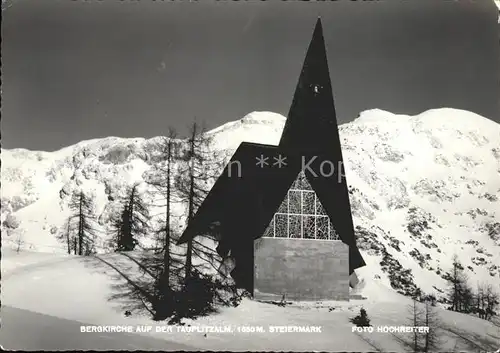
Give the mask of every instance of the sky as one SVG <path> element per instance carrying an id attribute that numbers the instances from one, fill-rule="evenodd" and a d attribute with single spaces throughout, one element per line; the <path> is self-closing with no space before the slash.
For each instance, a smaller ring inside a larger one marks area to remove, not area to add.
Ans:
<path id="1" fill-rule="evenodd" d="M 89 139 L 111 136 L 147 138 L 167 134 L 169 127 L 174 127 L 182 135 L 195 119 L 210 128 L 239 119 L 253 111 L 271 111 L 287 115 L 301 68 L 317 17 L 322 19 L 338 121 L 342 123 L 355 119 L 361 111 L 376 108 L 404 114 L 417 114 L 431 108 L 449 107 L 468 110 L 500 122 L 500 56 L 498 11 L 492 0 L 398 0 L 302 2 L 298 1 L 128 0 L 9 0 L 9 6 L 2 13 L 2 148 L 22 148 L 51 151 Z"/>

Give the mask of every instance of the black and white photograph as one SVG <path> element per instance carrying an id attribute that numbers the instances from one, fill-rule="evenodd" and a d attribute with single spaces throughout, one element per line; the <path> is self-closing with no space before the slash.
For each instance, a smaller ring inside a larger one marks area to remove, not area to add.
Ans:
<path id="1" fill-rule="evenodd" d="M 138 351 L 500 352 L 500 0 L 2 0 L 1 47 L 1 272 L 0 347 L 4 350 L 39 351 Z"/>

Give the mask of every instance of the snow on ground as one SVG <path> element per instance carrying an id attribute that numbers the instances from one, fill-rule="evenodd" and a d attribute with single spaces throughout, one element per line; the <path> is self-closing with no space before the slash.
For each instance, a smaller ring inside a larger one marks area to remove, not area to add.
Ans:
<path id="1" fill-rule="evenodd" d="M 195 333 L 175 332 L 153 332 L 149 334 L 159 338 L 186 344 L 208 350 L 237 350 L 350 351 L 409 351 L 392 333 L 354 333 L 349 319 L 359 313 L 361 306 L 366 309 L 374 327 L 386 325 L 409 325 L 408 312 L 409 299 L 379 283 L 364 287 L 363 293 L 368 299 L 345 302 L 302 302 L 282 307 L 245 298 L 237 308 L 222 308 L 219 313 L 195 320 L 185 320 L 186 326 L 231 326 L 234 330 L 238 327 L 262 327 L 268 332 L 270 326 L 321 326 L 321 333 L 206 333 Z M 99 255 L 107 264 L 96 258 L 45 254 L 8 252 L 3 255 L 2 264 L 10 264 L 8 269 L 3 269 L 2 304 L 41 313 L 95 325 L 160 325 L 151 320 L 146 311 L 137 308 L 139 302 L 127 295 L 128 287 L 124 278 L 117 270 L 135 283 L 142 283 L 147 277 L 138 268 L 137 264 L 119 253 Z M 477 351 L 481 348 L 492 351 L 495 342 L 500 343 L 500 329 L 485 321 L 469 316 L 437 309 L 443 323 L 443 349 L 448 351 L 455 350 Z M 125 310 L 131 310 L 133 315 L 129 317 L 124 316 Z M 14 269 L 14 264 L 22 266 Z"/>
<path id="2" fill-rule="evenodd" d="M 206 349 L 306 349 L 327 350 L 338 349 L 364 351 L 373 350 L 375 346 L 394 351 L 403 350 L 401 344 L 384 334 L 360 335 L 351 332 L 348 320 L 363 304 L 376 324 L 403 322 L 408 301 L 394 290 L 404 291 L 397 279 L 401 276 L 427 293 L 440 297 L 447 284 L 443 276 L 450 268 L 453 255 L 457 254 L 474 286 L 482 282 L 491 283 L 500 292 L 500 136 L 500 125 L 471 112 L 446 108 L 430 110 L 416 116 L 398 115 L 376 109 L 361 113 L 358 119 L 339 127 L 358 245 L 368 266 L 359 269 L 360 287 L 353 292 L 366 296 L 366 300 L 337 305 L 331 313 L 327 303 L 312 305 L 302 304 L 284 308 L 246 300 L 238 308 L 224 309 L 220 314 L 197 320 L 195 324 L 218 323 L 269 325 L 276 323 L 322 325 L 325 333 L 321 334 L 282 335 L 262 334 L 258 341 L 239 333 L 237 339 L 226 334 L 191 335 L 177 334 L 176 340 L 194 340 Z M 68 202 L 73 191 L 82 189 L 96 195 L 96 216 L 102 245 L 107 240 L 109 219 L 126 187 L 144 179 L 144 175 L 157 160 L 159 139 L 109 137 L 81 142 L 54 152 L 29 151 L 24 149 L 2 150 L 1 196 L 3 300 L 5 304 L 90 323 L 150 322 L 146 316 L 123 317 L 125 298 L 109 300 L 113 292 L 124 288 L 112 286 L 123 282 L 113 266 L 134 282 L 143 283 L 144 279 L 130 260 L 118 254 L 103 254 L 108 250 L 102 247 L 98 250 L 110 266 L 96 259 L 64 256 L 65 247 L 55 239 L 69 213 Z M 286 117 L 271 112 L 255 112 L 208 132 L 214 139 L 214 149 L 230 154 L 244 141 L 277 145 Z M 490 324 L 469 316 L 440 311 L 449 329 L 462 331 L 477 344 L 500 337 Z M 445 346 L 450 350 L 472 346 L 461 337 L 458 344 L 456 334 L 449 333 Z M 184 207 L 178 203 L 174 211 L 179 232 L 183 226 Z M 151 214 L 164 215 L 163 207 L 152 207 Z M 22 240 L 21 253 L 15 253 L 18 239 Z M 46 254 L 29 253 L 25 250 L 48 252 Z"/>
<path id="3" fill-rule="evenodd" d="M 65 261 L 71 257 L 65 254 L 57 254 L 41 252 L 22 251 L 18 252 L 3 245 L 1 251 L 1 265 L 2 279 L 8 274 L 15 273 L 25 268 L 36 267 L 43 265 L 50 265 L 56 262 Z"/>

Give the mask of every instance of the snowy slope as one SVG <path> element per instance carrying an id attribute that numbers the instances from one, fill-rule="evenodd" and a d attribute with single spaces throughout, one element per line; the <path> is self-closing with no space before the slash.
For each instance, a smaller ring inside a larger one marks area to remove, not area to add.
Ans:
<path id="1" fill-rule="evenodd" d="M 221 308 L 219 312 L 196 320 L 184 320 L 185 326 L 174 327 L 171 333 L 159 332 L 141 333 L 158 338 L 185 344 L 202 350 L 247 351 L 300 351 L 407 352 L 412 351 L 400 340 L 411 341 L 411 334 L 396 334 L 385 332 L 361 333 L 353 332 L 349 319 L 358 314 L 361 307 L 366 309 L 374 327 L 409 325 L 409 299 L 381 287 L 377 296 L 367 300 L 352 300 L 348 302 L 301 302 L 283 307 L 246 299 L 236 308 Z M 130 293 L 130 287 L 124 277 L 118 274 L 117 269 L 136 283 L 144 283 L 145 276 L 134 262 L 124 255 L 116 253 L 100 255 L 98 258 L 24 252 L 18 254 L 7 251 L 2 258 L 2 304 L 53 316 L 96 325 L 162 325 L 151 320 L 150 315 Z M 435 308 L 440 321 L 439 330 L 440 341 L 439 352 L 476 352 L 494 351 L 500 341 L 500 327 L 496 327 L 490 322 L 467 315 Z M 310 326 L 321 327 L 321 333 L 270 333 L 270 326 Z M 177 332 L 179 328 L 202 328 L 207 326 L 216 327 L 230 326 L 235 332 L 229 333 Z M 243 328 L 261 328 L 264 332 L 251 333 L 236 331 Z M 133 314 L 127 318 L 124 314 L 125 310 L 131 310 Z M 140 258 L 140 252 L 133 252 L 132 256 Z M 89 339 L 94 335 L 98 333 L 88 333 Z"/>
<path id="2" fill-rule="evenodd" d="M 391 287 L 403 293 L 418 285 L 424 292 L 437 294 L 446 287 L 442 276 L 450 267 L 453 254 L 457 254 L 474 282 L 487 282 L 500 286 L 500 164 L 500 125 L 474 113 L 452 109 L 434 109 L 416 116 L 395 115 L 381 110 L 364 111 L 355 121 L 341 126 L 340 132 L 359 246 L 369 266 L 360 270 L 365 292 Z M 104 246 L 107 235 L 106 225 L 125 186 L 140 180 L 156 161 L 159 138 L 145 139 L 141 138 L 127 139 L 111 137 L 85 141 L 52 153 L 19 149 L 2 151 L 2 240 L 12 244 L 22 235 L 25 247 L 37 251 L 64 252 L 64 247 L 55 238 L 69 212 L 67 205 L 72 191 L 80 188 L 93 192 L 97 198 L 96 211 Z M 237 121 L 228 123 L 209 132 L 214 139 L 212 148 L 231 154 L 242 141 L 277 144 L 286 119 L 282 115 L 268 112 L 254 112 Z M 181 221 L 184 210 L 179 206 L 175 211 Z M 151 213 L 162 213 L 160 208 Z"/>
<path id="3" fill-rule="evenodd" d="M 444 284 L 441 275 L 449 269 L 453 254 L 457 253 L 472 280 L 500 284 L 499 266 L 500 262 L 500 140 L 500 125 L 470 112 L 448 109 L 429 110 L 415 117 L 396 115 L 378 110 L 366 111 L 352 123 L 340 127 L 348 178 L 351 189 L 351 200 L 358 236 L 358 243 L 368 261 L 374 264 L 364 269 L 388 284 L 383 275 L 383 269 L 397 273 L 392 282 L 393 286 L 405 288 L 401 280 L 401 273 L 407 269 L 411 269 L 417 285 L 426 293 L 435 292 L 434 287 L 443 288 Z M 383 261 L 382 269 L 377 269 L 379 260 Z"/>

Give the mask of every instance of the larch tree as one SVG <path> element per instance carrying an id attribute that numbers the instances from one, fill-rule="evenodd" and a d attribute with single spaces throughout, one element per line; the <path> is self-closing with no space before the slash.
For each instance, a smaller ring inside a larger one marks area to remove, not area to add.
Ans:
<path id="1" fill-rule="evenodd" d="M 156 319 L 163 319 L 167 317 L 171 314 L 172 306 L 172 291 L 171 276 L 173 271 L 177 271 L 182 267 L 182 263 L 174 256 L 171 245 L 173 241 L 177 241 L 177 235 L 175 231 L 172 212 L 172 205 L 178 201 L 175 193 L 174 184 L 175 166 L 179 156 L 180 142 L 174 129 L 170 128 L 167 136 L 161 138 L 159 146 L 159 154 L 155 159 L 156 162 L 146 176 L 145 181 L 154 188 L 164 202 L 165 212 L 161 228 L 156 232 L 159 236 L 161 246 L 162 260 L 161 265 L 155 266 L 158 270 L 154 285 L 155 297 L 155 313 Z"/>
<path id="2" fill-rule="evenodd" d="M 72 223 L 72 219 L 68 217 L 64 223 L 63 227 L 62 227 L 57 235 L 57 239 L 62 242 L 66 244 L 67 249 L 67 253 L 71 255 L 72 251 L 76 254 L 76 248 L 74 247 L 76 236 L 73 232 Z"/>
<path id="3" fill-rule="evenodd" d="M 485 286 L 484 284 L 480 285 L 478 284 L 474 299 L 474 311 L 478 316 L 479 318 L 484 319 L 485 317 L 486 302 L 485 301 Z"/>
<path id="4" fill-rule="evenodd" d="M 409 323 L 409 326 L 417 327 L 422 325 L 424 317 L 424 313 L 421 308 L 418 307 L 419 303 L 414 295 L 412 303 L 408 307 L 408 311 L 410 315 L 408 319 Z M 415 352 L 420 352 L 422 349 L 422 338 L 421 333 L 417 330 L 412 331 L 412 337 L 410 345 L 414 353 Z"/>
<path id="5" fill-rule="evenodd" d="M 424 308 L 422 324 L 427 327 L 427 332 L 424 333 L 423 341 L 424 339 L 423 350 L 425 353 L 435 351 L 439 349 L 440 342 L 440 338 L 439 334 L 438 329 L 440 325 L 440 320 L 436 308 L 432 304 L 431 300 L 426 300 L 425 303 L 425 308 Z"/>
<path id="6" fill-rule="evenodd" d="M 74 192 L 68 205 L 72 213 L 68 222 L 74 222 L 75 224 L 74 230 L 76 233 L 73 237 L 73 245 L 75 254 L 88 256 L 95 252 L 95 248 L 96 232 L 94 224 L 94 204 L 93 197 L 86 194 L 82 191 Z"/>
<path id="7" fill-rule="evenodd" d="M 472 292 L 470 288 L 467 283 L 467 277 L 456 253 L 453 257 L 452 269 L 450 273 L 447 274 L 447 279 L 450 283 L 450 287 L 448 295 L 448 300 L 451 304 L 450 310 L 459 312 L 463 310 L 463 309 L 472 305 Z"/>
<path id="8" fill-rule="evenodd" d="M 469 285 L 467 281 L 467 277 L 465 276 L 464 275 L 464 280 L 460 287 L 459 300 L 459 311 L 463 313 L 470 313 L 473 311 L 474 307 L 474 294 L 472 289 Z"/>
<path id="9" fill-rule="evenodd" d="M 24 238 L 24 230 L 22 229 L 16 229 L 16 236 L 15 241 L 16 249 L 16 253 L 19 253 L 25 243 Z"/>
<path id="10" fill-rule="evenodd" d="M 484 319 L 492 321 L 493 317 L 498 316 L 498 308 L 500 304 L 500 297 L 499 293 L 494 290 L 492 284 L 487 284 L 484 289 L 484 294 L 485 310 Z"/>
<path id="11" fill-rule="evenodd" d="M 212 137 L 206 133 L 206 129 L 195 121 L 191 126 L 188 137 L 185 141 L 184 147 L 181 151 L 180 158 L 180 169 L 175 180 L 176 189 L 178 190 L 181 201 L 187 205 L 186 224 L 189 224 L 193 220 L 195 213 L 207 195 L 211 184 L 211 180 L 215 179 L 224 163 L 221 153 L 212 148 Z M 219 266 L 215 264 L 218 260 L 218 255 L 215 250 L 207 246 L 197 239 L 190 239 L 187 243 L 185 270 L 185 279 L 190 278 L 193 268 L 193 254 L 200 258 L 205 266 L 209 266 L 217 270 Z"/>
<path id="12" fill-rule="evenodd" d="M 170 247 L 174 230 L 172 219 L 172 206 L 175 201 L 175 194 L 173 184 L 173 177 L 175 173 L 175 164 L 178 158 L 180 141 L 176 139 L 176 131 L 170 127 L 168 136 L 161 138 L 159 145 L 159 155 L 155 157 L 155 161 L 150 170 L 145 176 L 145 182 L 154 188 L 156 194 L 159 194 L 161 198 L 165 203 L 161 205 L 165 210 L 162 227 L 158 230 L 162 253 L 166 249 Z"/>

